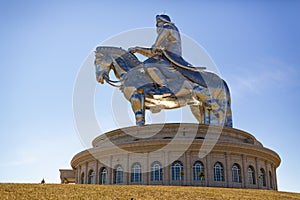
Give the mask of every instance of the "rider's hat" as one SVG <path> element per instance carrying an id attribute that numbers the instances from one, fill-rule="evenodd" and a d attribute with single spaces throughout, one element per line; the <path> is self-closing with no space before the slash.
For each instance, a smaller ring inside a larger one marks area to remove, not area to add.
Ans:
<path id="1" fill-rule="evenodd" d="M 160 14 L 162 15 L 156 15 L 156 19 L 157 21 L 160 20 L 164 22 L 171 23 L 171 20 L 169 16 L 164 14 Z"/>

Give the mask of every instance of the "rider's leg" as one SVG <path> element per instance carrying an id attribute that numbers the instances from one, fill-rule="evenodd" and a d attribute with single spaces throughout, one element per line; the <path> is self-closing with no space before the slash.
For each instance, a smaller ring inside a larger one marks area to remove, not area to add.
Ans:
<path id="1" fill-rule="evenodd" d="M 150 66 L 146 67 L 146 69 L 148 73 L 154 82 L 161 86 L 167 86 L 167 80 L 166 78 L 162 73 L 157 67 L 148 67 Z"/>
<path id="2" fill-rule="evenodd" d="M 153 81 L 155 83 L 159 85 L 159 87 L 154 93 L 154 95 L 158 95 L 158 98 L 171 96 L 171 93 L 169 87 L 167 85 L 167 80 L 165 76 L 161 71 L 161 70 L 156 67 L 153 67 L 147 66 L 146 69 L 147 72 Z"/>

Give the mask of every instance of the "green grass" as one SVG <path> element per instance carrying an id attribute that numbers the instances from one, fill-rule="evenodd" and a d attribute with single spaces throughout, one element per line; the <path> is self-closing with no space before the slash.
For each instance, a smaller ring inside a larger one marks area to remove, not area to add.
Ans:
<path id="1" fill-rule="evenodd" d="M 294 193 L 272 191 L 262 190 L 240 189 L 219 188 L 203 187 L 173 186 L 131 186 L 109 185 L 71 185 L 49 184 L 0 184 L 0 200 L 10 199 L 8 200 L 14 199 L 18 200 L 25 199 L 31 200 L 36 199 L 40 200 L 49 199 L 57 199 L 61 200 L 65 199 L 96 200 L 100 199 L 119 200 L 138 200 L 149 199 L 153 200 L 160 199 L 167 199 L 165 200 L 173 199 L 177 200 L 186 199 L 206 199 L 219 200 L 223 199 L 238 200 L 242 199 L 273 200 L 277 200 L 300 199 L 300 194 Z"/>

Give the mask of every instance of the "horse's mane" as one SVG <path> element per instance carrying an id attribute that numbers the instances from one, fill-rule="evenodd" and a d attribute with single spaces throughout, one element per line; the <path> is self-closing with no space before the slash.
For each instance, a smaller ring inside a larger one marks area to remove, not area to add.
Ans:
<path id="1" fill-rule="evenodd" d="M 98 46 L 96 49 L 95 53 L 106 54 L 115 54 L 119 56 L 127 62 L 130 66 L 131 67 L 135 67 L 141 64 L 142 62 L 139 61 L 136 56 L 123 49 L 120 47 L 103 46 Z"/>

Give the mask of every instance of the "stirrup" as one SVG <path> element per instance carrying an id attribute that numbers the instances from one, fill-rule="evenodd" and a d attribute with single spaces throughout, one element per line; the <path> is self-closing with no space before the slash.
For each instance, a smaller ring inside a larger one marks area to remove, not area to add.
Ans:
<path id="1" fill-rule="evenodd" d="M 173 94 L 169 93 L 165 93 L 163 94 L 152 94 L 153 98 L 156 99 L 160 99 L 164 98 L 169 97 Z"/>

